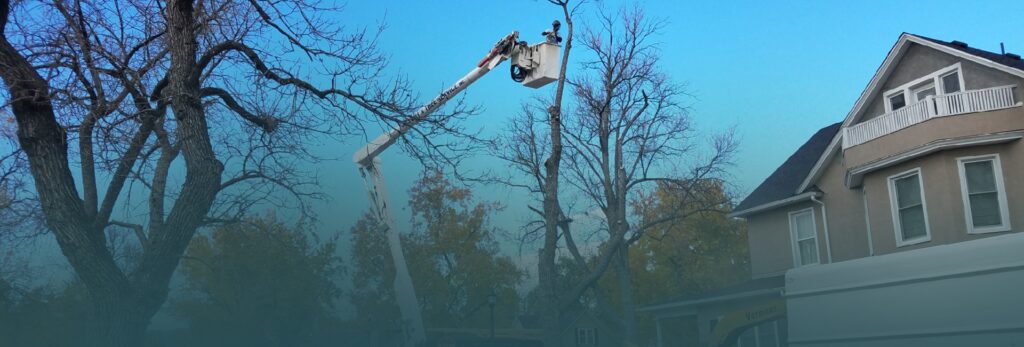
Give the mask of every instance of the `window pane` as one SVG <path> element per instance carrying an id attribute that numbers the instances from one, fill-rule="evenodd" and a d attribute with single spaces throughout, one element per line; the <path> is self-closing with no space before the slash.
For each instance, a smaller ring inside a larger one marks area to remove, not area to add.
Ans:
<path id="1" fill-rule="evenodd" d="M 973 225 L 977 227 L 993 226 L 1002 225 L 1001 217 L 998 199 L 998 193 L 993 192 L 991 193 L 971 194 L 969 199 Z"/>
<path id="2" fill-rule="evenodd" d="M 950 93 L 959 92 L 961 89 L 959 81 L 958 72 L 953 73 L 949 74 L 942 77 L 942 81 L 943 87 L 945 93 Z"/>
<path id="3" fill-rule="evenodd" d="M 807 240 L 798 241 L 798 245 L 800 254 L 800 259 L 801 265 L 805 265 L 809 264 L 818 263 L 818 255 L 816 239 L 812 238 Z"/>
<path id="4" fill-rule="evenodd" d="M 815 228 L 812 216 L 812 213 L 808 212 L 795 215 L 794 216 L 797 235 L 798 240 L 803 239 L 815 237 Z"/>
<path id="5" fill-rule="evenodd" d="M 761 324 L 758 329 L 758 333 L 759 347 L 778 347 L 776 335 L 776 330 L 775 321 Z"/>
<path id="6" fill-rule="evenodd" d="M 916 206 L 900 209 L 899 213 L 901 230 L 903 236 L 903 240 L 907 240 L 921 237 L 926 235 L 925 222 L 925 218 L 922 205 L 918 205 Z"/>
<path id="7" fill-rule="evenodd" d="M 916 91 L 916 100 L 920 101 L 925 99 L 927 97 L 936 95 L 936 91 L 934 87 L 935 86 L 933 86 L 926 89 Z"/>
<path id="8" fill-rule="evenodd" d="M 993 161 L 989 160 L 975 162 L 965 163 L 964 168 L 969 193 L 984 193 L 996 191 L 996 187 L 993 166 Z"/>
<path id="9" fill-rule="evenodd" d="M 917 205 L 921 204 L 921 196 L 919 180 L 919 175 L 915 174 L 910 176 L 898 179 L 895 182 L 897 193 L 897 197 L 898 207 L 900 208 Z"/>
<path id="10" fill-rule="evenodd" d="M 890 97 L 889 99 L 892 111 L 893 110 L 897 110 L 906 106 L 906 102 L 905 97 L 903 93 L 899 93 Z"/>

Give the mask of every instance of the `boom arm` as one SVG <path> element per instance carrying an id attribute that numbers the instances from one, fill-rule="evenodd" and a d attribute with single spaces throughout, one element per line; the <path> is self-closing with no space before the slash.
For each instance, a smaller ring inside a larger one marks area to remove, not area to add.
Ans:
<path id="1" fill-rule="evenodd" d="M 556 20 L 553 30 L 545 33 L 549 41 L 528 48 L 524 42 L 518 42 L 518 32 L 514 32 L 501 39 L 477 65 L 474 69 L 408 118 L 396 127 L 376 138 L 354 153 L 353 160 L 358 166 L 368 188 L 369 197 L 373 203 L 378 220 L 383 222 L 395 270 L 394 286 L 395 298 L 402 316 L 402 327 L 404 334 L 404 347 L 413 347 L 421 345 L 426 341 L 426 336 L 419 305 L 401 246 L 400 238 L 390 211 L 389 202 L 378 155 L 396 142 L 399 138 L 481 77 L 509 58 L 513 59 L 513 80 L 520 82 L 529 87 L 537 88 L 558 79 L 551 61 L 557 61 L 558 53 L 557 42 L 552 42 L 557 36 L 558 25 Z"/>
<path id="2" fill-rule="evenodd" d="M 429 103 L 423 106 L 399 126 L 377 137 L 355 153 L 352 160 L 362 167 L 371 166 L 374 158 L 393 144 L 403 135 L 473 83 L 509 57 L 518 39 L 518 32 L 514 32 L 499 41 L 491 51 L 479 62 L 477 66 L 466 75 L 436 97 Z"/>

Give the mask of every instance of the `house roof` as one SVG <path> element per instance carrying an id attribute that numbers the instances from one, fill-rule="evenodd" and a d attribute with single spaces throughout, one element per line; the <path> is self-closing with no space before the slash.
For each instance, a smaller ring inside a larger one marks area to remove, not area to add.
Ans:
<path id="1" fill-rule="evenodd" d="M 837 122 L 819 130 L 813 135 L 801 146 L 795 152 L 736 207 L 734 215 L 742 215 L 744 211 L 750 210 L 762 205 L 792 197 L 798 194 L 797 188 L 808 174 L 836 135 L 842 123 Z"/>
<path id="2" fill-rule="evenodd" d="M 944 41 L 923 36 L 904 32 L 893 46 L 843 122 L 845 127 L 853 124 L 868 100 L 879 92 L 882 81 L 886 79 L 896 64 L 902 57 L 910 43 L 915 43 L 928 47 L 992 68 L 1024 78 L 1024 62 L 1017 58 L 971 47 L 961 42 L 953 41 Z M 841 136 L 837 133 L 828 147 L 822 154 L 802 183 L 795 188 L 794 192 L 799 192 L 809 188 L 820 176 L 824 169 L 824 164 L 840 151 Z"/>
<path id="3" fill-rule="evenodd" d="M 714 302 L 725 301 L 735 298 L 751 297 L 743 294 L 750 294 L 755 295 L 762 292 L 780 290 L 785 287 L 785 275 L 754 279 L 728 287 L 680 297 L 660 303 L 647 306 L 640 308 L 639 311 L 657 311 L 662 309 L 683 307 Z"/>
<path id="4" fill-rule="evenodd" d="M 907 35 L 915 36 L 922 39 L 966 53 L 998 63 L 1015 69 L 1024 70 L 1024 61 L 1018 57 L 1016 58 L 1003 54 L 988 51 L 972 47 L 966 44 L 957 44 L 956 41 L 944 41 L 919 35 L 907 33 Z"/>

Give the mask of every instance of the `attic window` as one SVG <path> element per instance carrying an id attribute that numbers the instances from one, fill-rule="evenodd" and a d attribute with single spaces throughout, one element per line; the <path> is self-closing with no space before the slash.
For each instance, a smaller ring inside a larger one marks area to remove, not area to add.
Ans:
<path id="1" fill-rule="evenodd" d="M 906 100 L 905 96 L 903 92 L 899 92 L 898 94 L 892 95 L 888 97 L 890 108 L 891 112 L 902 108 L 906 106 Z"/>
<path id="2" fill-rule="evenodd" d="M 959 92 L 962 91 L 964 83 L 960 62 L 938 70 L 932 73 L 908 82 L 900 86 L 891 89 L 883 93 L 886 112 L 891 112 L 920 102 L 924 102 L 928 96 L 934 96 Z"/>
<path id="3" fill-rule="evenodd" d="M 953 71 L 942 76 L 941 79 L 943 91 L 946 94 L 954 93 L 961 91 L 961 87 L 959 75 L 959 71 Z"/>

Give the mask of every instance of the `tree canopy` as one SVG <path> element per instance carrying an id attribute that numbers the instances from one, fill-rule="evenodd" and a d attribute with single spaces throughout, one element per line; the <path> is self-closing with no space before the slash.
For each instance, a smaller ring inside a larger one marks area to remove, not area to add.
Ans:
<path id="1" fill-rule="evenodd" d="M 340 323 L 337 316 L 336 301 L 341 293 L 337 281 L 342 272 L 341 261 L 336 252 L 336 239 L 317 241 L 308 231 L 287 226 L 271 217 L 248 219 L 244 222 L 218 228 L 206 235 L 197 236 L 190 245 L 182 267 L 186 285 L 184 293 L 172 301 L 174 312 L 187 320 L 195 340 L 190 345 L 243 346 L 320 345 L 328 343 L 328 332 L 338 329 Z"/>

